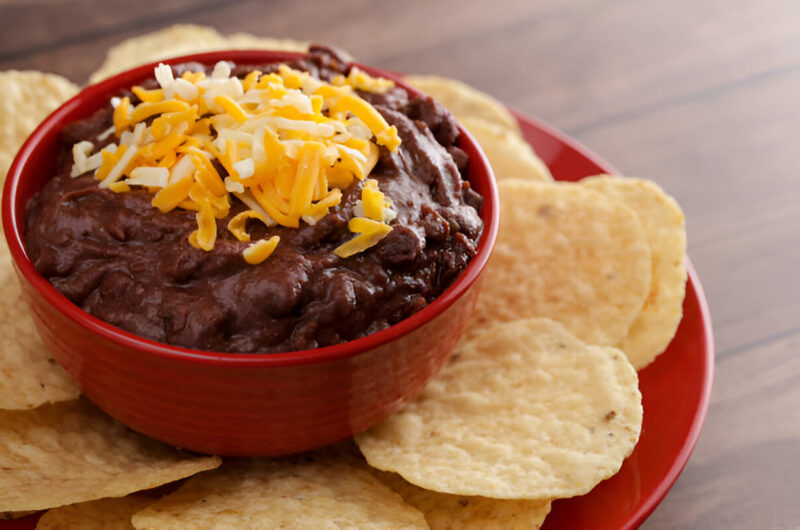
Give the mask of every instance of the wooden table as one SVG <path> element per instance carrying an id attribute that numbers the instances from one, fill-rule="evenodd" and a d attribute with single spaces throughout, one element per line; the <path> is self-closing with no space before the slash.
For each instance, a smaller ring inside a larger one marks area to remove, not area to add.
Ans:
<path id="1" fill-rule="evenodd" d="M 0 68 L 36 69 L 60 73 L 81 84 L 100 65 L 107 47 L 125 38 L 180 21 L 212 25 L 224 32 L 245 31 L 262 35 L 312 39 L 342 47 L 366 64 L 404 72 L 433 73 L 462 79 L 522 111 L 557 126 L 602 155 L 625 174 L 653 178 L 677 198 L 687 214 L 690 255 L 709 298 L 717 345 L 716 383 L 704 432 L 688 465 L 670 493 L 646 523 L 644 528 L 800 528 L 800 233 L 800 3 L 795 0 L 670 1 L 660 2 L 581 0 L 544 1 L 496 0 L 475 5 L 454 0 L 409 2 L 404 13 L 393 13 L 389 2 L 196 1 L 179 0 L 151 5 L 117 0 L 27 1 L 0 0 Z"/>

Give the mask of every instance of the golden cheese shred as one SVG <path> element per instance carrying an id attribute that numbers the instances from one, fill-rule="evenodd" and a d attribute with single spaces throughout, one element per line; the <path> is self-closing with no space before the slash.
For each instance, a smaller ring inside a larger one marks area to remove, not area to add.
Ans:
<path id="1" fill-rule="evenodd" d="M 298 229 L 300 221 L 316 223 L 341 203 L 342 190 L 364 179 L 360 209 L 348 226 L 355 237 L 335 250 L 340 257 L 348 257 L 375 244 L 391 230 L 391 203 L 379 189 L 375 180 L 366 179 L 379 159 L 379 145 L 395 152 L 401 142 L 397 132 L 371 104 L 357 95 L 355 89 L 379 93 L 393 87 L 393 81 L 370 77 L 366 72 L 353 68 L 347 77 L 338 76 L 332 84 L 311 78 L 310 74 L 281 65 L 275 73 L 250 72 L 243 80 L 230 76 L 230 69 L 222 62 L 209 79 L 203 72 L 185 72 L 176 80 L 170 67 L 160 64 L 154 71 L 159 88 L 132 87 L 135 105 L 129 96 L 114 101 L 113 128 L 118 141 L 105 147 L 93 167 L 100 186 L 121 193 L 143 188 L 154 195 L 150 204 L 164 213 L 179 208 L 196 212 L 197 229 L 188 237 L 191 245 L 207 252 L 213 249 L 218 236 L 216 220 L 228 216 L 231 208 L 231 193 L 247 198 L 249 208 L 230 219 L 226 230 L 239 242 L 251 241 L 245 225 L 248 219 L 260 219 L 268 228 L 275 224 Z M 276 249 L 277 236 L 250 244 L 242 254 L 249 264 L 261 263 Z M 86 162 L 72 167 L 75 177 L 86 171 Z"/>
<path id="2" fill-rule="evenodd" d="M 334 252 L 338 256 L 342 258 L 346 258 L 363 251 L 375 245 L 391 231 L 391 227 L 384 223 L 361 217 L 354 217 L 348 223 L 348 229 L 352 232 L 359 234 L 352 239 L 336 248 Z"/>
<path id="3" fill-rule="evenodd" d="M 266 225 L 267 221 L 266 217 L 262 214 L 253 210 L 246 210 L 233 217 L 229 222 L 227 228 L 239 241 L 246 242 L 250 242 L 251 239 L 249 234 L 246 230 L 246 223 L 248 219 L 258 219 Z"/>
<path id="4" fill-rule="evenodd" d="M 243 253 L 245 259 L 249 264 L 254 265 L 261 263 L 269 257 L 273 253 L 279 242 L 279 236 L 273 236 L 267 240 L 260 240 L 248 246 Z"/>

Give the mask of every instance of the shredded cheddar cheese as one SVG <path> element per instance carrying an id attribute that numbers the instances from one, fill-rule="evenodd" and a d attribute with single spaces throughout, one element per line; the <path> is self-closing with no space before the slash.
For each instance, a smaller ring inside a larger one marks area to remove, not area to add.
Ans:
<path id="1" fill-rule="evenodd" d="M 212 251 L 217 237 L 217 219 L 228 217 L 234 196 L 249 208 L 230 219 L 226 229 L 239 241 L 251 242 L 245 223 L 254 218 L 269 227 L 279 225 L 297 229 L 301 221 L 313 225 L 341 202 L 343 189 L 363 180 L 361 199 L 356 204 L 348 228 L 356 236 L 333 251 L 343 259 L 371 247 L 392 230 L 389 224 L 396 216 L 391 203 L 378 188 L 378 181 L 367 178 L 378 161 L 380 145 L 395 153 L 401 142 L 397 132 L 372 105 L 354 91 L 383 92 L 394 85 L 390 80 L 374 78 L 354 67 L 346 77 L 339 75 L 330 84 L 282 64 L 275 73 L 250 72 L 243 80 L 232 76 L 228 62 L 217 62 L 209 78 L 202 72 L 185 72 L 176 80 L 170 67 L 161 63 L 154 71 L 160 88 L 148 90 L 138 86 L 131 88 L 135 97 L 113 98 L 113 127 L 104 134 L 115 134 L 118 140 L 92 155 L 93 145 L 85 140 L 73 146 L 73 178 L 93 171 L 99 186 L 120 194 L 142 188 L 154 194 L 151 205 L 164 213 L 179 208 L 196 212 L 197 229 L 188 237 L 194 247 Z M 273 253 L 280 240 L 274 236 L 251 243 L 242 254 L 249 264 L 260 264 Z"/>
<path id="2" fill-rule="evenodd" d="M 280 239 L 278 236 L 273 236 L 267 240 L 263 239 L 249 245 L 245 250 L 243 254 L 245 259 L 249 264 L 253 265 L 261 263 L 269 257 L 275 249 Z"/>

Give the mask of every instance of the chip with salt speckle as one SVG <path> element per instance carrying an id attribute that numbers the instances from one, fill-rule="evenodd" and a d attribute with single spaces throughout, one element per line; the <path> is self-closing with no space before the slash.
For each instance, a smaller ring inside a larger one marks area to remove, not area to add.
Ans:
<path id="1" fill-rule="evenodd" d="M 581 339 L 592 344 L 615 345 L 624 337 L 643 306 L 651 285 L 651 253 L 640 222 L 633 211 L 621 203 L 575 183 L 551 183 L 509 179 L 498 183 L 500 198 L 500 225 L 496 245 L 484 274 L 483 287 L 467 332 L 472 334 L 493 323 L 529 317 L 545 317 L 558 321 Z"/>
<path id="2" fill-rule="evenodd" d="M 107 497 L 116 497 L 168 483 L 219 466 L 219 457 L 202 457 L 183 452 L 134 432 L 106 415 L 84 398 L 23 411 L 0 411 L 0 511 L 38 510 Z"/>
<path id="3" fill-rule="evenodd" d="M 486 497 L 454 495 L 427 490 L 416 486 L 406 481 L 398 474 L 374 470 L 373 473 L 381 480 L 402 496 L 405 501 L 423 512 L 431 530 L 535 530 L 541 527 L 551 507 L 551 500 L 495 499 Z"/>
<path id="4" fill-rule="evenodd" d="M 616 473 L 639 439 L 643 411 L 636 372 L 621 350 L 611 347 L 591 346 L 578 339 L 558 323 L 547 319 L 526 319 L 494 325 L 473 339 L 460 342 L 451 360 L 415 400 L 384 422 L 354 438 L 369 464 L 379 469 L 398 473 L 407 481 L 425 489 L 451 494 L 510 499 L 551 499 L 585 494 L 601 481 Z"/>
<path id="5" fill-rule="evenodd" d="M 324 454 L 307 453 L 290 458 L 226 461 L 220 469 L 191 478 L 177 490 L 133 516 L 132 521 L 136 529 L 180 529 L 190 527 L 196 529 L 228 528 L 270 529 L 275 528 L 311 528 L 408 529 L 427 528 L 423 515 L 416 509 L 405 503 L 399 495 L 362 468 Z"/>
<path id="6" fill-rule="evenodd" d="M 644 306 L 633 322 L 627 334 L 617 345 L 627 356 L 637 370 L 646 366 L 665 350 L 674 335 L 681 320 L 687 273 L 685 261 L 686 257 L 686 235 L 684 217 L 678 203 L 653 182 L 640 179 L 622 178 L 606 175 L 599 175 L 581 180 L 580 184 L 621 202 L 633 210 L 641 222 L 646 239 L 651 249 L 652 263 L 652 281 Z"/>
<path id="7" fill-rule="evenodd" d="M 80 393 L 79 389 L 61 366 L 57 364 L 43 344 L 36 329 L 11 263 L 11 259 L 4 239 L 0 239 L 0 409 L 28 409 L 48 403 L 75 399 Z"/>
<path id="8" fill-rule="evenodd" d="M 64 102 L 78 92 L 78 87 L 67 79 L 58 75 L 34 71 L 22 71 L 11 70 L 0 72 L 0 178 L 0 182 L 4 181 L 12 160 L 25 140 L 44 118 Z"/>

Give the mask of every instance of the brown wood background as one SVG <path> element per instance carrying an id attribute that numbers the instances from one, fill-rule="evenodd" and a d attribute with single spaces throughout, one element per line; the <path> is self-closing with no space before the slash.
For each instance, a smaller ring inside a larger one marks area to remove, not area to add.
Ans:
<path id="1" fill-rule="evenodd" d="M 240 31 L 332 43 L 353 53 L 362 63 L 409 73 L 433 73 L 458 78 L 490 93 L 515 108 L 559 127 L 603 156 L 624 173 L 654 179 L 676 197 L 687 213 L 690 253 L 709 298 L 717 345 L 716 379 L 704 433 L 683 475 L 643 528 L 800 528 L 800 233 L 800 3 L 796 0 L 675 0 L 662 2 L 585 0 L 537 0 L 370 2 L 365 0 L 307 2 L 276 0 L 134 2 L 115 0 L 0 0 L 0 69 L 35 69 L 60 73 L 81 84 L 101 64 L 107 47 L 128 37 L 179 22 L 207 23 L 224 32 Z"/>

